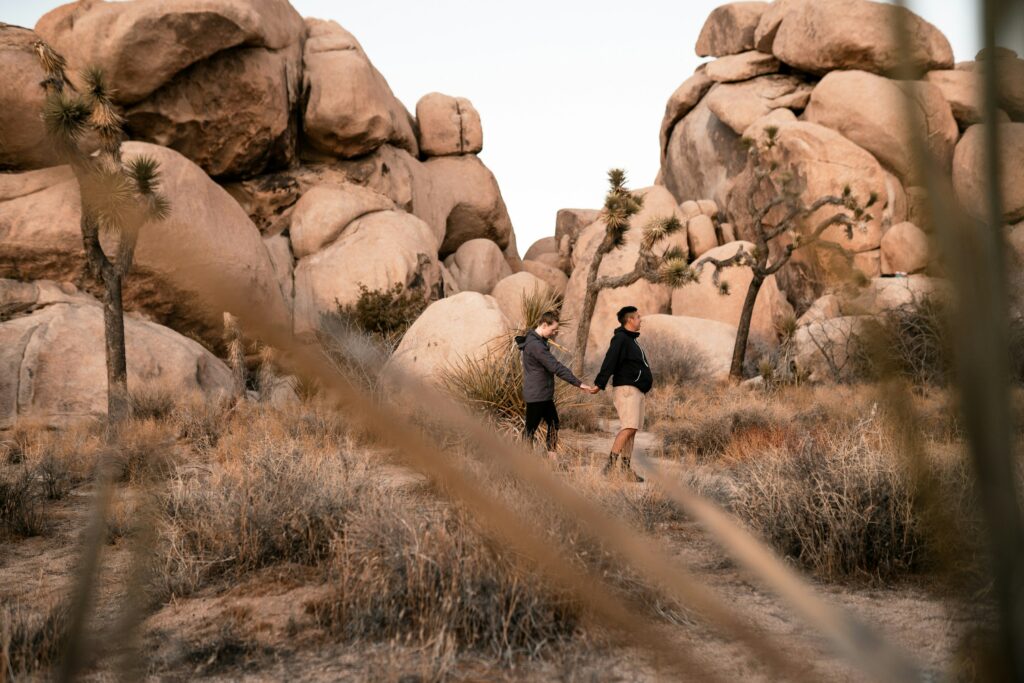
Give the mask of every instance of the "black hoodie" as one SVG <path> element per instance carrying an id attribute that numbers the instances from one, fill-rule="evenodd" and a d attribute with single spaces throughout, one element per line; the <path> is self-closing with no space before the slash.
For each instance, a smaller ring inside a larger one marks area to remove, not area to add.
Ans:
<path id="1" fill-rule="evenodd" d="M 594 383 L 604 391 L 610 377 L 614 386 L 633 385 L 645 394 L 653 387 L 653 376 L 645 354 L 638 342 L 639 332 L 632 332 L 620 326 L 615 330 L 607 353 Z"/>
<path id="2" fill-rule="evenodd" d="M 531 329 L 523 336 L 516 336 L 515 341 L 522 353 L 523 367 L 523 391 L 524 401 L 528 403 L 554 400 L 554 375 L 577 387 L 583 383 L 569 369 L 555 358 L 548 347 L 548 340 L 540 336 L 536 331 Z"/>

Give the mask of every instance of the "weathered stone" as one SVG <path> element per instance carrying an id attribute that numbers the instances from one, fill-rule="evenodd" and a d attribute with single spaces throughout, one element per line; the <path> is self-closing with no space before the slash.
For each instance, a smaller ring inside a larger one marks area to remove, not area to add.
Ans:
<path id="1" fill-rule="evenodd" d="M 889 275 L 896 273 L 910 274 L 926 269 L 930 259 L 930 246 L 927 234 L 911 222 L 902 222 L 891 227 L 884 235 L 881 242 L 881 274 Z"/>
<path id="2" fill-rule="evenodd" d="M 144 0 L 133 2 L 79 2 L 63 5 L 43 16 L 36 25 L 36 32 L 66 59 L 71 69 L 100 68 L 118 103 L 128 105 L 141 101 L 169 82 L 177 74 L 188 67 L 225 50 L 236 47 L 260 47 L 276 50 L 300 44 L 304 29 L 302 19 L 286 0 L 227 0 L 213 3 L 208 0 L 178 0 L 174 2 Z"/>
<path id="3" fill-rule="evenodd" d="M 987 219 L 987 184 L 985 168 L 985 124 L 978 124 L 969 128 L 957 145 L 954 154 L 952 176 L 957 197 L 966 210 L 976 217 L 982 219 Z M 999 129 L 1000 167 L 1000 186 L 1003 203 L 1002 223 L 1016 223 L 1024 218 L 1024 123 L 1003 123 Z"/>
<path id="4" fill-rule="evenodd" d="M 881 277 L 872 279 L 858 295 L 843 304 L 844 314 L 869 315 L 877 315 L 883 312 L 900 308 L 904 306 L 914 306 L 929 298 L 948 301 L 953 291 L 949 281 L 920 274 L 914 274 L 904 277 Z"/>
<path id="5" fill-rule="evenodd" d="M 556 215 L 555 236 L 560 244 L 564 236 L 569 236 L 570 244 L 574 244 L 580 232 L 599 218 L 601 211 L 592 209 L 559 209 Z"/>
<path id="6" fill-rule="evenodd" d="M 101 417 L 106 413 L 107 395 L 103 309 L 98 301 L 83 294 L 65 295 L 55 283 L 43 281 L 28 283 L 0 280 L 0 300 L 8 312 L 18 309 L 19 313 L 0 316 L 0 430 L 12 427 L 18 419 L 40 420 L 52 426 L 60 427 L 79 420 Z M 194 391 L 210 395 L 227 394 L 232 386 L 231 373 L 222 362 L 196 342 L 157 324 L 130 314 L 125 316 L 125 341 L 129 391 L 136 391 L 156 384 L 179 396 Z"/>
<path id="7" fill-rule="evenodd" d="M 497 182 L 488 168 L 475 156 L 467 155 L 430 158 L 422 165 L 427 177 L 425 188 L 425 200 L 414 199 L 412 210 L 443 236 L 439 249 L 440 256 L 446 257 L 467 241 L 482 238 L 494 241 L 502 250 L 508 245 L 513 228 Z"/>
<path id="8" fill-rule="evenodd" d="M 59 163 L 58 156 L 49 143 L 41 116 L 45 102 L 44 89 L 39 85 L 45 77 L 32 45 L 39 38 L 34 32 L 18 27 L 0 23 L 0 170 L 41 168 Z"/>
<path id="9" fill-rule="evenodd" d="M 642 316 L 641 341 L 655 376 L 662 371 L 667 358 L 677 358 L 685 353 L 690 354 L 697 374 L 703 378 L 722 381 L 728 378 L 737 330 L 735 326 L 713 320 L 692 317 L 660 314 Z"/>
<path id="10" fill-rule="evenodd" d="M 701 57 L 712 56 L 720 57 L 750 50 L 754 48 L 754 35 L 762 14 L 769 5 L 764 2 L 733 2 L 716 7 L 709 15 L 702 28 L 696 44 L 696 54 Z"/>
<path id="11" fill-rule="evenodd" d="M 290 234 L 293 251 L 298 259 L 314 253 L 337 238 L 349 224 L 360 217 L 373 212 L 394 209 L 394 204 L 389 198 L 370 189 L 357 185 L 350 184 L 337 187 L 323 185 L 314 187 L 301 196 L 291 213 Z"/>
<path id="12" fill-rule="evenodd" d="M 541 295 L 550 289 L 546 283 L 536 276 L 524 271 L 510 275 L 500 280 L 493 288 L 491 295 L 498 303 L 501 309 L 514 328 L 521 329 L 525 324 L 523 318 L 523 301 L 528 297 Z"/>
<path id="13" fill-rule="evenodd" d="M 894 74 L 906 63 L 913 70 L 922 73 L 931 70 L 952 68 L 953 62 L 952 50 L 948 41 L 938 29 L 905 8 L 867 0 L 803 0 L 788 3 L 781 10 L 782 16 L 771 44 L 771 52 L 784 63 L 813 74 L 825 74 L 833 70 L 856 69 L 882 74 Z M 907 39 L 901 48 L 894 29 L 901 20 L 906 23 Z M 907 60 L 902 59 L 902 50 L 907 52 Z"/>
<path id="14" fill-rule="evenodd" d="M 254 176 L 270 169 L 286 167 L 294 161 L 297 134 L 295 119 L 301 83 L 302 53 L 298 42 L 280 50 L 261 48 L 236 48 L 220 52 L 181 71 L 148 97 L 125 111 L 126 129 L 131 137 L 172 148 L 189 158 L 214 177 Z"/>
<path id="15" fill-rule="evenodd" d="M 165 221 L 141 227 L 131 272 L 124 282 L 125 305 L 130 310 L 141 310 L 179 332 L 197 334 L 214 345 L 220 344 L 223 312 L 239 305 L 260 310 L 266 323 L 286 325 L 290 315 L 261 235 L 240 206 L 193 163 L 173 150 L 146 143 L 128 142 L 121 147 L 126 161 L 144 154 L 160 163 L 160 191 L 170 202 L 170 215 Z M 0 176 L 0 196 L 16 197 L 0 203 L 0 277 L 62 280 L 94 283 L 84 275 L 85 262 L 80 227 L 78 183 L 65 171 L 48 169 L 18 176 Z M 33 186 L 37 189 L 30 194 L 18 194 Z"/>
<path id="16" fill-rule="evenodd" d="M 949 169 L 958 136 L 958 128 L 949 105 L 935 85 L 922 82 L 898 82 L 865 71 L 836 71 L 826 75 L 814 89 L 803 119 L 831 128 L 870 152 L 906 184 L 921 184 L 924 168 L 916 160 L 913 146 L 916 137 L 920 137 L 940 169 Z"/>
<path id="17" fill-rule="evenodd" d="M 738 134 L 743 134 L 751 124 L 775 110 L 789 107 L 795 95 L 811 92 L 811 87 L 796 76 L 782 75 L 767 75 L 743 82 L 717 85 L 710 91 L 704 102 L 714 115 Z"/>
<path id="18" fill-rule="evenodd" d="M 527 259 L 523 261 L 523 267 L 524 271 L 534 275 L 543 281 L 556 293 L 560 295 L 564 295 L 568 281 L 568 277 L 561 269 L 554 267 L 542 262 Z"/>
<path id="19" fill-rule="evenodd" d="M 664 160 L 670 136 L 677 123 L 697 105 L 714 83 L 706 74 L 706 67 L 702 65 L 686 80 L 674 91 L 667 102 L 659 136 L 662 160 Z"/>
<path id="20" fill-rule="evenodd" d="M 869 251 L 859 252 L 853 255 L 851 264 L 853 269 L 861 274 L 867 279 L 878 277 L 882 274 L 882 261 L 884 257 L 881 249 L 877 249 Z"/>
<path id="21" fill-rule="evenodd" d="M 798 372 L 805 375 L 810 382 L 841 381 L 857 378 L 864 370 L 861 360 L 865 357 L 867 339 L 872 330 L 873 319 L 869 316 L 844 316 L 815 321 L 798 327 L 793 337 L 793 348 Z"/>
<path id="22" fill-rule="evenodd" d="M 463 292 L 471 291 L 489 295 L 496 284 L 502 279 L 510 275 L 511 271 L 499 247 L 493 242 L 487 239 L 477 238 L 465 242 L 445 260 L 445 264 Z"/>
<path id="23" fill-rule="evenodd" d="M 982 121 L 981 100 L 981 80 L 978 74 L 972 71 L 960 70 L 938 70 L 928 72 L 925 76 L 925 80 L 938 88 L 951 107 L 952 114 L 961 128 L 966 128 L 971 125 Z"/>
<path id="24" fill-rule="evenodd" d="M 793 122 L 776 124 L 776 144 L 773 152 L 782 166 L 793 169 L 803 180 L 803 201 L 808 204 L 823 196 L 840 196 L 848 185 L 852 195 L 864 204 L 873 192 L 879 199 L 869 211 L 871 219 L 854 230 L 850 240 L 844 227 L 833 225 L 823 232 L 822 238 L 855 253 L 879 249 L 884 224 L 904 221 L 906 214 L 906 199 L 899 181 L 885 171 L 872 155 L 832 130 L 813 123 Z M 778 274 L 779 284 L 799 309 L 823 294 L 828 285 L 842 282 L 850 275 L 848 263 L 817 247 L 795 251 L 792 259 Z M 747 167 L 733 182 L 726 213 L 738 223 L 740 240 L 749 237 L 741 231 L 753 224 L 748 201 L 753 197 L 756 206 L 764 206 L 775 194 L 755 181 L 752 167 Z M 843 210 L 825 206 L 802 222 L 806 230 Z M 773 258 L 781 252 L 788 240 L 785 235 L 772 243 Z M 780 217 L 780 212 L 772 211 L 764 223 L 771 227 Z"/>
<path id="25" fill-rule="evenodd" d="M 697 203 L 701 213 L 706 216 L 711 217 L 715 217 L 719 212 L 719 208 L 716 202 L 710 199 L 699 199 Z"/>
<path id="26" fill-rule="evenodd" d="M 811 305 L 797 321 L 797 327 L 802 326 L 812 323 L 839 317 L 842 315 L 839 297 L 834 294 L 826 294 L 813 302 Z"/>
<path id="27" fill-rule="evenodd" d="M 410 115 L 394 95 L 383 77 L 372 64 L 355 37 L 336 23 L 314 19 L 307 19 L 307 38 L 304 48 L 304 89 L 308 94 L 303 121 L 304 138 L 314 149 L 327 154 L 347 158 L 362 156 L 386 143 L 392 143 L 416 155 L 418 150 Z"/>
<path id="28" fill-rule="evenodd" d="M 713 281 L 714 267 L 709 264 L 703 267 L 699 281 L 676 289 L 671 294 L 671 314 L 715 320 L 734 326 L 738 325 L 747 291 L 754 276 L 748 267 L 734 267 L 722 271 L 719 281 L 729 283 L 729 294 L 722 294 Z M 776 284 L 774 276 L 769 276 L 762 286 L 755 304 L 750 330 L 751 338 L 763 344 L 774 347 L 778 344 L 778 328 L 787 317 L 792 317 L 793 311 Z M 736 253 L 741 245 L 749 252 L 753 250 L 753 244 L 746 242 L 734 242 L 711 249 L 703 255 L 707 258 L 724 259 Z"/>
<path id="29" fill-rule="evenodd" d="M 535 259 L 542 254 L 558 254 L 558 244 L 556 238 L 552 236 L 539 239 L 532 244 L 524 255 L 524 259 Z"/>
<path id="30" fill-rule="evenodd" d="M 408 213 L 393 210 L 370 213 L 350 223 L 338 239 L 319 251 L 298 261 L 295 271 L 295 332 L 300 334 L 318 330 L 321 316 L 336 311 L 337 307 L 357 303 L 363 285 L 370 291 L 389 289 L 397 284 L 426 297 L 437 288 L 441 276 L 431 230 L 422 220 Z"/>
<path id="31" fill-rule="evenodd" d="M 746 162 L 746 155 L 739 142 L 739 136 L 713 113 L 707 104 L 710 96 L 705 98 L 674 127 L 671 133 L 662 167 L 664 185 L 678 201 L 700 198 L 712 198 L 724 206 L 730 178 L 742 170 Z M 716 85 L 716 90 L 727 85 Z"/>
<path id="32" fill-rule="evenodd" d="M 749 51 L 738 54 L 722 57 L 708 64 L 706 70 L 707 77 L 716 82 L 722 83 L 748 80 L 757 76 L 777 73 L 781 64 L 773 55 L 754 51 Z"/>
<path id="33" fill-rule="evenodd" d="M 695 258 L 718 246 L 718 242 L 713 220 L 708 216 L 702 214 L 690 219 L 687 225 L 688 242 L 690 254 Z"/>
<path id="34" fill-rule="evenodd" d="M 383 375 L 387 384 L 400 387 L 408 380 L 436 384 L 441 380 L 443 373 L 461 362 L 484 358 L 502 336 L 509 330 L 511 323 L 502 312 L 498 303 L 493 297 L 474 292 L 464 292 L 432 303 L 409 328 L 395 352 L 385 364 Z"/>
<path id="35" fill-rule="evenodd" d="M 688 220 L 702 214 L 700 206 L 697 201 L 692 199 L 684 201 L 680 205 L 680 210 L 685 218 Z"/>
<path id="36" fill-rule="evenodd" d="M 468 99 L 453 97 L 434 92 L 426 95 L 420 99 L 416 106 L 416 117 L 418 125 L 420 151 L 427 156 L 441 156 L 457 154 L 474 154 L 480 152 L 483 146 L 482 128 L 479 114 Z"/>
<path id="37" fill-rule="evenodd" d="M 281 291 L 289 309 L 292 309 L 294 301 L 294 259 L 289 239 L 282 234 L 264 238 L 264 242 L 274 271 L 277 276 Z"/>

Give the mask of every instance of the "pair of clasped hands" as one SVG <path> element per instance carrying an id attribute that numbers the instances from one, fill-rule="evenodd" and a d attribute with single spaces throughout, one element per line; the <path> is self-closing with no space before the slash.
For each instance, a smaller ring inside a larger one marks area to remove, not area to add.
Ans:
<path id="1" fill-rule="evenodd" d="M 591 394 L 596 394 L 601 390 L 596 386 L 588 385 L 584 383 L 579 386 L 580 390 L 586 393 Z"/>

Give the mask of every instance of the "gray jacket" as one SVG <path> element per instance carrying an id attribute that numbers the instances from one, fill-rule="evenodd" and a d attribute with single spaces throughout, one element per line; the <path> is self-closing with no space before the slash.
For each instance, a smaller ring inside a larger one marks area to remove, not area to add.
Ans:
<path id="1" fill-rule="evenodd" d="M 525 402 L 530 403 L 554 400 L 554 375 L 575 386 L 579 387 L 583 383 L 568 368 L 557 360 L 550 351 L 547 340 L 531 329 L 523 336 L 516 336 L 515 341 L 522 353 L 523 369 L 523 397 Z"/>

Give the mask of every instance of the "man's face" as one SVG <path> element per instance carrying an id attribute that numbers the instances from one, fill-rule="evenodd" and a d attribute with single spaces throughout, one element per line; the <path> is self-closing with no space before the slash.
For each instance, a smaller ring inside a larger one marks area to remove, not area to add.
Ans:
<path id="1" fill-rule="evenodd" d="M 557 337 L 559 327 L 559 323 L 558 321 L 549 324 L 543 323 L 539 326 L 538 330 L 541 335 L 542 336 L 549 339 L 553 339 Z"/>
<path id="2" fill-rule="evenodd" d="M 638 332 L 641 327 L 641 314 L 637 311 L 627 315 L 624 325 L 625 329 L 634 332 Z"/>

